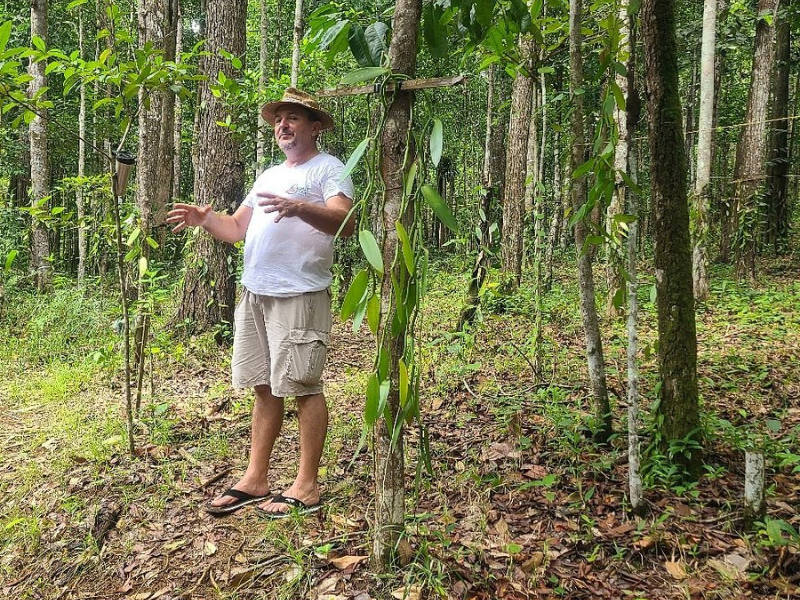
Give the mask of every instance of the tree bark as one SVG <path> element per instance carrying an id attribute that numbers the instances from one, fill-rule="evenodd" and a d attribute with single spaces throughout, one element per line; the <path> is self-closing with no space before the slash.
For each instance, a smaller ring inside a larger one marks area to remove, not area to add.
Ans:
<path id="1" fill-rule="evenodd" d="M 639 374 L 637 358 L 638 352 L 638 336 L 637 332 L 638 310 L 637 249 L 638 221 L 633 221 L 629 226 L 627 239 L 628 307 L 627 332 L 628 336 L 627 357 L 628 436 L 629 494 L 632 513 L 639 514 L 643 513 L 643 489 L 640 465 L 640 453 L 639 430 L 640 426 L 639 407 Z M 627 210 L 630 215 L 638 215 L 638 203 L 636 194 L 631 191 L 628 195 Z"/>
<path id="2" fill-rule="evenodd" d="M 403 261 L 395 261 L 398 250 L 398 238 L 395 224 L 403 218 L 403 194 L 405 174 L 408 166 L 404 161 L 408 145 L 413 97 L 408 91 L 398 91 L 392 97 L 381 138 L 382 152 L 381 174 L 385 188 L 382 219 L 382 247 L 383 263 L 387 269 L 394 269 L 393 274 L 385 273 L 382 283 L 382 297 L 385 301 L 392 296 L 393 280 L 403 268 Z M 373 430 L 375 462 L 376 508 L 372 554 L 373 561 L 381 571 L 388 571 L 393 553 L 404 527 L 405 504 L 403 430 L 392 444 L 392 426 L 381 416 Z M 389 59 L 392 71 L 413 77 L 416 69 L 417 40 L 421 11 L 421 0 L 398 0 L 395 5 L 394 24 L 389 51 Z M 387 403 L 393 422 L 397 422 L 401 410 L 399 394 L 399 363 L 404 351 L 405 331 L 393 331 L 388 305 L 382 308 L 384 333 L 383 339 L 387 340 L 391 385 Z"/>
<path id="3" fill-rule="evenodd" d="M 760 0 L 758 4 L 758 18 L 756 30 L 750 88 L 744 126 L 737 148 L 734 176 L 734 205 L 731 215 L 731 228 L 735 241 L 737 276 L 755 279 L 758 244 L 761 233 L 763 216 L 759 204 L 759 197 L 765 191 L 766 175 L 767 120 L 774 53 L 774 26 L 768 16 L 775 18 L 779 5 L 779 0 Z"/>
<path id="4" fill-rule="evenodd" d="M 271 38 L 269 28 L 268 0 L 259 0 L 259 12 L 260 16 L 259 25 L 260 36 L 259 43 L 259 90 L 265 90 L 269 77 L 268 65 L 269 57 L 269 50 L 268 43 Z M 261 115 L 259 110 L 258 122 L 258 126 L 256 138 L 256 178 L 265 170 L 265 150 L 269 141 L 268 135 L 271 129 Z"/>
<path id="5" fill-rule="evenodd" d="M 182 196 L 182 155 L 183 151 L 182 136 L 182 128 L 183 124 L 182 113 L 183 104 L 181 100 L 180 96 L 176 95 L 174 101 L 174 122 L 173 145 L 174 151 L 173 166 L 172 189 L 171 196 L 174 201 L 180 200 Z M 175 44 L 176 60 L 180 60 L 183 47 L 183 37 L 182 10 L 178 2 L 177 12 L 176 29 L 176 40 Z"/>
<path id="6" fill-rule="evenodd" d="M 168 89 L 159 89 L 150 91 L 140 90 L 139 137 L 137 168 L 137 202 L 140 214 L 143 235 L 150 235 L 154 227 L 163 224 L 172 187 L 174 148 L 175 93 Z M 177 0 L 139 0 L 138 14 L 139 42 L 141 47 L 150 42 L 154 50 L 162 52 L 165 61 L 174 61 L 176 54 Z M 143 253 L 145 247 L 150 247 L 143 243 Z"/>
<path id="7" fill-rule="evenodd" d="M 47 122 L 48 109 L 42 106 L 37 116 L 30 122 L 29 129 L 31 172 L 31 205 L 45 211 L 49 210 L 47 201 L 41 202 L 50 194 L 50 167 L 48 149 Z M 47 229 L 40 219 L 33 215 L 32 222 L 31 249 L 31 267 L 36 287 L 40 292 L 51 287 L 52 277 L 52 266 L 49 261 L 50 249 Z M 47 45 L 48 35 L 48 26 L 47 22 L 48 6 L 47 0 L 31 0 L 31 36 L 40 37 Z M 47 85 L 45 72 L 47 65 L 47 60 L 34 62 L 32 58 L 27 71 L 32 78 L 29 84 L 29 97 L 39 102 L 46 100 L 46 94 L 41 92 Z"/>
<path id="8" fill-rule="evenodd" d="M 586 239 L 586 223 L 581 219 L 576 222 L 574 228 L 580 290 L 581 315 L 584 328 L 590 382 L 595 404 L 595 415 L 597 428 L 596 435 L 598 441 L 606 442 L 612 431 L 610 406 L 605 373 L 602 340 L 600 334 L 591 261 L 591 257 L 584 247 Z M 583 85 L 582 31 L 581 0 L 570 0 L 569 7 L 570 98 L 572 105 L 571 127 L 572 143 L 570 171 L 574 173 L 580 165 L 586 162 L 586 142 L 584 124 L 583 94 L 576 93 Z M 573 214 L 577 214 L 587 199 L 587 188 L 586 175 L 572 180 L 572 202 Z"/>
<path id="9" fill-rule="evenodd" d="M 523 34 L 520 43 L 520 52 L 526 72 L 519 72 L 514 79 L 506 158 L 505 191 L 503 198 L 503 216 L 501 249 L 503 270 L 509 278 L 508 283 L 510 289 L 516 289 L 520 284 L 522 263 L 525 186 L 529 129 L 531 124 L 531 111 L 533 84 L 534 79 L 530 76 L 532 51 L 532 41 L 528 35 Z"/>
<path id="10" fill-rule="evenodd" d="M 651 161 L 651 182 L 654 222 L 655 253 L 654 262 L 656 279 L 659 347 L 659 371 L 662 383 L 659 394 L 658 413 L 659 432 L 665 448 L 671 441 L 684 440 L 690 436 L 700 437 L 696 362 L 697 352 L 696 329 L 692 288 L 686 158 L 681 121 L 678 76 L 678 54 L 675 31 L 675 0 L 643 0 L 641 16 L 645 62 L 645 79 L 648 98 L 649 138 Z M 699 466 L 700 452 L 693 451 L 675 458 L 692 472 Z"/>
<path id="11" fill-rule="evenodd" d="M 629 174 L 628 164 L 633 131 L 628 129 L 628 120 L 629 96 L 629 79 L 633 77 L 633 45 L 631 41 L 631 19 L 628 14 L 628 0 L 620 3 L 618 18 L 620 22 L 618 60 L 627 67 L 627 74 L 615 73 L 615 82 L 621 91 L 625 102 L 624 109 L 617 106 L 613 112 L 617 131 L 617 139 L 614 158 L 615 180 L 614 192 L 606 212 L 606 227 L 608 235 L 607 246 L 608 251 L 606 277 L 607 286 L 606 315 L 617 317 L 623 315 L 623 303 L 618 301 L 618 297 L 623 292 L 625 283 L 622 271 L 623 257 L 623 234 L 620 222 L 615 218 L 626 209 L 628 187 L 621 174 Z"/>
<path id="12" fill-rule="evenodd" d="M 769 191 L 767 200 L 768 214 L 768 225 L 766 241 L 777 255 L 788 250 L 790 216 L 791 212 L 788 193 L 788 187 L 790 160 L 789 137 L 789 108 L 791 38 L 789 20 L 778 13 L 776 27 L 776 53 L 773 98 L 771 149 L 768 171 L 769 183 Z"/>
<path id="13" fill-rule="evenodd" d="M 710 183 L 712 159 L 713 124 L 715 89 L 715 62 L 717 0 L 705 0 L 701 49 L 700 95 L 698 125 L 697 163 L 694 193 L 694 233 L 692 262 L 693 266 L 693 292 L 696 301 L 701 302 L 709 298 L 709 285 L 707 269 L 707 242 L 710 199 L 712 190 Z"/>
<path id="14" fill-rule="evenodd" d="M 480 305 L 480 298 L 479 294 L 486 277 L 488 268 L 488 252 L 491 245 L 490 233 L 491 221 L 491 209 L 493 200 L 497 198 L 499 181 L 502 177 L 502 170 L 496 166 L 502 162 L 497 158 L 504 156 L 501 151 L 502 141 L 502 125 L 496 122 L 496 107 L 499 97 L 499 87 L 495 82 L 497 77 L 495 65 L 490 65 L 488 73 L 486 120 L 481 186 L 481 202 L 480 239 L 467 293 L 467 302 L 459 320 L 458 331 L 462 331 L 467 323 L 473 322 Z M 496 135 L 500 129 L 500 136 Z M 501 142 L 497 143 L 498 137 Z"/>
<path id="15" fill-rule="evenodd" d="M 76 187 L 76 205 L 78 224 L 78 258 L 77 279 L 79 284 L 83 284 L 86 272 L 87 247 L 84 188 L 83 179 L 85 175 L 86 151 L 85 145 L 86 131 L 86 85 L 81 82 L 80 89 L 78 123 L 78 143 L 77 174 L 79 181 Z M 84 27 L 83 8 L 79 8 L 78 18 L 79 48 L 79 58 L 84 59 Z"/>
<path id="16" fill-rule="evenodd" d="M 225 108 L 221 100 L 214 97 L 207 80 L 199 84 L 198 113 L 196 120 L 194 163 L 194 199 L 197 204 L 212 204 L 214 210 L 232 213 L 242 201 L 244 189 L 244 167 L 241 161 L 239 144 L 229 130 L 216 124 L 225 119 Z M 235 271 L 232 248 L 229 244 L 217 241 L 200 231 L 188 256 L 181 303 L 176 317 L 179 322 L 186 323 L 190 331 L 207 331 L 222 323 L 232 323 L 235 297 Z M 220 57 L 217 52 L 222 48 L 243 60 L 245 51 L 246 1 L 241 1 L 207 0 L 207 49 L 209 54 L 201 59 L 200 72 L 215 81 L 220 70 L 231 79 L 239 76 L 229 61 Z"/>
<path id="17" fill-rule="evenodd" d="M 304 26 L 303 19 L 303 0 L 295 0 L 295 8 L 293 30 L 293 37 L 292 56 L 290 80 L 292 86 L 297 86 L 298 80 L 300 57 L 300 42 L 302 38 Z"/>

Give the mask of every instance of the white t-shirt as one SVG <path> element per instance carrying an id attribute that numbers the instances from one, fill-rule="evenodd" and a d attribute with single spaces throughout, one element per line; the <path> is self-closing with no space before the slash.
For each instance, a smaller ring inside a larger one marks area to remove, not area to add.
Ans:
<path id="1" fill-rule="evenodd" d="M 243 286 L 253 293 L 270 296 L 287 297 L 325 289 L 332 283 L 331 267 L 333 259 L 333 236 L 318 230 L 298 217 L 284 218 L 275 223 L 276 213 L 264 213 L 264 207 L 259 206 L 257 192 L 269 192 L 283 197 L 321 204 L 339 193 L 353 199 L 353 184 L 349 177 L 340 183 L 340 177 L 344 167 L 341 161 L 327 153 L 321 153 L 305 163 L 291 168 L 281 164 L 264 171 L 257 179 L 243 204 L 254 209 L 246 232 L 244 250 Z"/>

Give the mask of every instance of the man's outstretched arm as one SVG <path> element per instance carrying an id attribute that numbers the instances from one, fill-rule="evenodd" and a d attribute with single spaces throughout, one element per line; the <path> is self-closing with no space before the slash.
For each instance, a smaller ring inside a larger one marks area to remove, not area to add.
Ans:
<path id="1" fill-rule="evenodd" d="M 208 205 L 201 206 L 189 204 L 176 203 L 167 215 L 166 222 L 175 225 L 172 231 L 176 233 L 190 226 L 198 226 L 202 227 L 218 240 L 233 243 L 243 240 L 252 214 L 252 209 L 242 204 L 233 215 L 213 211 L 212 206 Z"/>

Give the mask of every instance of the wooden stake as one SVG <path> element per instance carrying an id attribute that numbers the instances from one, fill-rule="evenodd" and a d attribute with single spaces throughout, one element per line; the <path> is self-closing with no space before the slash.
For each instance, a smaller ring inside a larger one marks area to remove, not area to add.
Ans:
<path id="1" fill-rule="evenodd" d="M 323 90 L 316 92 L 317 97 L 333 97 L 369 94 L 376 93 L 382 89 L 389 92 L 393 92 L 397 86 L 397 80 L 387 82 L 385 86 L 378 85 L 371 85 L 349 86 L 338 88 Z M 466 78 L 462 75 L 448 77 L 424 79 L 419 79 L 403 80 L 399 82 L 402 90 L 410 91 L 446 87 L 452 87 L 466 82 Z"/>

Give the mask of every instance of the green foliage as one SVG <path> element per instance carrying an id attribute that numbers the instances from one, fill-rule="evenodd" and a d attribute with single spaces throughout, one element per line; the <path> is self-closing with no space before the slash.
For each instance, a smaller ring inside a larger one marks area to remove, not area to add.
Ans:
<path id="1" fill-rule="evenodd" d="M 782 519 L 773 519 L 767 516 L 764 521 L 755 523 L 757 529 L 756 542 L 759 547 L 772 550 L 786 548 L 792 548 L 795 553 L 800 549 L 800 532 L 793 525 Z"/>
<path id="2" fill-rule="evenodd" d="M 0 324 L 0 347 L 6 359 L 6 365 L 18 368 L 28 368 L 63 361 L 84 362 L 95 349 L 98 339 L 110 340 L 114 337 L 110 326 L 116 314 L 115 307 L 100 296 L 86 296 L 68 280 L 63 287 L 59 286 L 50 296 L 44 296 L 25 289 L 6 287 L 2 320 Z"/>

